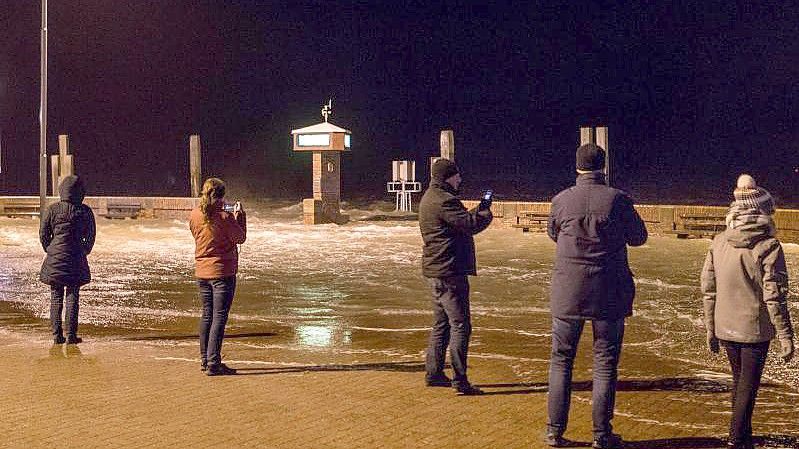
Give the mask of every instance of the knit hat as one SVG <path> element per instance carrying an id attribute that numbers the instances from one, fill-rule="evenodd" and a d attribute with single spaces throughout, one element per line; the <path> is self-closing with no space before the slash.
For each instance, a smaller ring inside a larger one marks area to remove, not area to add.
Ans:
<path id="1" fill-rule="evenodd" d="M 576 169 L 582 171 L 595 171 L 604 169 L 605 165 L 605 150 L 594 144 L 590 143 L 588 144 L 582 145 L 577 149 L 576 156 Z"/>
<path id="2" fill-rule="evenodd" d="M 733 193 L 735 199 L 732 205 L 756 209 L 767 215 L 772 215 L 775 210 L 775 205 L 774 200 L 769 192 L 761 187 L 757 187 L 754 178 L 747 174 L 743 174 L 737 179 L 736 187 Z"/>
<path id="3" fill-rule="evenodd" d="M 431 175 L 433 180 L 437 180 L 441 182 L 445 181 L 452 176 L 459 173 L 458 166 L 452 161 L 448 159 L 444 158 L 438 158 L 433 164 L 431 171 Z"/>

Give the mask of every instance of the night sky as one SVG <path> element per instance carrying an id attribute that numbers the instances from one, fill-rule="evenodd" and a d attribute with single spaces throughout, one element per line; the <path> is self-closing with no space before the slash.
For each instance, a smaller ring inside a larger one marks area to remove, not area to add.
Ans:
<path id="1" fill-rule="evenodd" d="M 798 205 L 799 125 L 799 12 L 778 2 L 657 2 L 608 7 L 591 2 L 424 2 L 312 2 L 92 0 L 50 1 L 48 145 L 54 155 L 59 133 L 70 134 L 77 173 L 86 177 L 91 194 L 188 195 L 188 134 L 197 133 L 203 138 L 203 174 L 222 176 L 238 196 L 299 199 L 311 195 L 310 154 L 292 154 L 289 131 L 321 121 L 320 106 L 333 97 L 332 122 L 353 131 L 353 151 L 343 158 L 343 198 L 384 198 L 392 159 L 416 159 L 418 175 L 426 182 L 427 158 L 437 153 L 440 129 L 454 129 L 457 161 L 463 168 L 467 197 L 492 186 L 500 199 L 547 199 L 571 183 L 580 125 L 608 125 L 617 185 L 630 191 L 639 202 L 728 203 L 736 174 L 748 171 L 777 197 L 778 203 Z M 0 194 L 38 194 L 38 138 L 40 6 L 39 1 L 0 0 L 0 126 L 3 152 Z"/>

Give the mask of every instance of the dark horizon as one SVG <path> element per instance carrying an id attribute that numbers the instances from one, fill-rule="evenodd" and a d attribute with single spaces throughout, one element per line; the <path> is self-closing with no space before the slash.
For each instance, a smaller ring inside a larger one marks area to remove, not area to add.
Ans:
<path id="1" fill-rule="evenodd" d="M 799 75 L 799 43 L 793 38 L 799 13 L 774 2 L 736 6 L 721 2 L 601 8 L 592 3 L 518 6 L 503 2 L 493 5 L 327 2 L 284 3 L 245 1 L 174 2 L 85 0 L 74 4 L 50 4 L 48 146 L 51 155 L 57 150 L 57 134 L 69 134 L 77 173 L 87 178 L 91 193 L 102 195 L 125 194 L 188 195 L 188 135 L 202 135 L 204 176 L 221 175 L 241 194 L 273 198 L 303 198 L 311 192 L 310 156 L 291 153 L 290 130 L 319 122 L 321 103 L 333 97 L 332 122 L 353 131 L 353 150 L 343 158 L 343 198 L 391 198 L 384 192 L 392 158 L 417 161 L 417 177 L 426 182 L 427 158 L 437 154 L 439 131 L 454 129 L 457 160 L 466 175 L 465 196 L 475 196 L 482 188 L 493 187 L 501 199 L 547 199 L 573 182 L 573 162 L 581 125 L 608 125 L 616 185 L 629 191 L 639 202 L 698 202 L 726 204 L 738 173 L 749 172 L 784 205 L 796 205 Z M 0 127 L 3 153 L 0 194 L 38 194 L 39 2 L 13 2 L 0 17 L 4 40 L 0 48 Z"/>

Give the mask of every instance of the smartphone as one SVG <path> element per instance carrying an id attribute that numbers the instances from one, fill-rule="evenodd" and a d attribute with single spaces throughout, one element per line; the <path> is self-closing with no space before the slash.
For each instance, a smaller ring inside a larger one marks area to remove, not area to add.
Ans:
<path id="1" fill-rule="evenodd" d="M 227 212 L 233 212 L 240 211 L 241 209 L 241 204 L 238 200 L 234 203 L 225 203 L 223 207 L 223 209 Z"/>
<path id="2" fill-rule="evenodd" d="M 484 201 L 492 201 L 493 191 L 489 189 L 484 193 L 483 198 Z"/>

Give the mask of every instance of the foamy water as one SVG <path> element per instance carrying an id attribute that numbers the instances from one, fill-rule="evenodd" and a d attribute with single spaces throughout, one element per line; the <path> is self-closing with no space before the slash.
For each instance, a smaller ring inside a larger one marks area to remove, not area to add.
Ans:
<path id="1" fill-rule="evenodd" d="M 246 350 L 248 363 L 302 364 L 321 362 L 419 360 L 423 355 L 431 319 L 428 289 L 420 273 L 421 239 L 416 222 L 355 221 L 345 225 L 302 226 L 300 219 L 301 206 L 295 204 L 249 211 L 248 241 L 241 247 L 239 282 L 228 333 L 252 336 L 225 340 L 230 347 Z M 80 318 L 84 331 L 103 339 L 148 337 L 147 344 L 197 344 L 189 337 L 195 333 L 200 310 L 193 275 L 193 240 L 184 220 L 112 220 L 99 219 L 97 243 L 90 259 L 94 281 L 82 290 Z M 710 241 L 652 237 L 646 246 L 629 250 L 632 269 L 636 276 L 637 294 L 634 316 L 629 320 L 621 371 L 626 378 L 647 378 L 653 376 L 689 376 L 727 383 L 728 363 L 720 356 L 710 356 L 705 349 L 698 276 Z M 548 293 L 555 246 L 545 235 L 493 228 L 477 236 L 479 276 L 472 278 L 473 356 L 506 365 L 520 380 L 540 379 L 547 367 L 550 333 Z M 1 331 L 23 332 L 33 328 L 32 338 L 47 338 L 48 288 L 37 281 L 43 253 L 37 239 L 38 220 L 0 218 L 0 311 L 7 317 L 0 320 Z M 764 391 L 764 403 L 771 407 L 786 407 L 780 398 L 798 394 L 799 364 L 781 364 L 772 355 L 765 376 L 791 388 L 771 397 Z M 792 282 L 796 277 L 799 245 L 784 245 Z M 590 354 L 584 353 L 578 361 L 578 376 L 590 378 Z M 302 360 L 277 360 L 275 351 L 307 356 Z M 791 312 L 797 321 L 796 284 L 791 282 Z M 377 211 L 357 210 L 349 212 L 355 219 L 367 219 Z M 787 425 L 799 432 L 799 422 Z"/>

